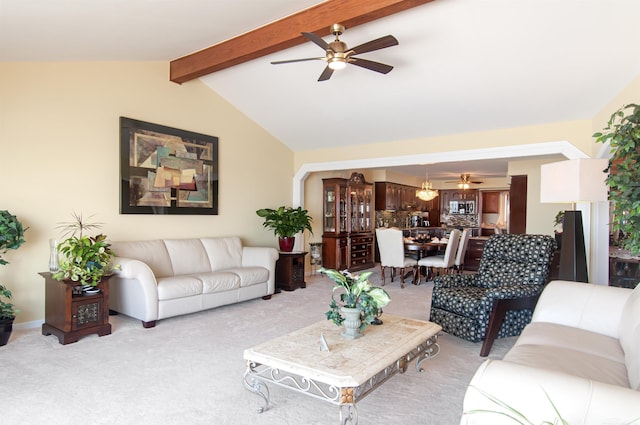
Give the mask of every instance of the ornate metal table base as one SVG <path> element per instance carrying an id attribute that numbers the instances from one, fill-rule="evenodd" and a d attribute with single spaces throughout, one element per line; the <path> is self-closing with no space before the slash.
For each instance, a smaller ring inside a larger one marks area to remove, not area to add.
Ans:
<path id="1" fill-rule="evenodd" d="M 440 350 L 436 334 L 380 371 L 376 373 L 365 382 L 357 387 L 340 387 L 291 373 L 250 360 L 247 361 L 247 368 L 243 378 L 244 387 L 255 393 L 264 400 L 264 405 L 258 409 L 259 414 L 271 408 L 270 399 L 270 394 L 266 381 L 271 383 L 338 405 L 340 410 L 340 425 L 356 425 L 358 421 L 356 402 L 363 398 L 397 373 L 404 373 L 409 362 L 416 358 L 416 368 L 418 372 L 423 372 L 421 365 L 424 360 L 437 356 Z"/>

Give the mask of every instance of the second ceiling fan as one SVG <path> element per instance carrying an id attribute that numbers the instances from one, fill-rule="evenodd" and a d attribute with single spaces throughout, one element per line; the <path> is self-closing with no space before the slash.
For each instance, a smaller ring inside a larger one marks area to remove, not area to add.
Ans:
<path id="1" fill-rule="evenodd" d="M 393 46 L 399 44 L 397 39 L 390 35 L 379 38 L 349 49 L 346 44 L 338 38 L 345 31 L 345 27 L 340 24 L 333 24 L 330 28 L 330 32 L 335 36 L 335 40 L 330 43 L 325 42 L 321 37 L 313 33 L 305 32 L 301 34 L 317 45 L 325 50 L 325 56 L 321 57 L 276 61 L 271 62 L 271 64 L 280 64 L 316 60 L 322 60 L 327 62 L 327 65 L 317 81 L 323 81 L 328 80 L 336 69 L 341 69 L 350 64 L 381 73 L 386 74 L 392 70 L 393 66 L 365 59 L 353 57 L 357 55 Z"/>
<path id="2" fill-rule="evenodd" d="M 471 181 L 470 174 L 461 174 L 460 176 L 460 180 L 452 181 L 447 181 L 444 183 L 458 183 L 458 187 L 463 189 L 467 189 L 469 188 L 471 184 L 481 184 L 484 182 L 480 181 Z"/>

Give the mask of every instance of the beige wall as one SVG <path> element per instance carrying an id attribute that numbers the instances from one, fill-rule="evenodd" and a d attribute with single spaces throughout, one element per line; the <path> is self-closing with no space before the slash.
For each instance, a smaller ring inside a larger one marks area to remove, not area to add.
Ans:
<path id="1" fill-rule="evenodd" d="M 0 269 L 0 280 L 13 291 L 15 305 L 21 310 L 15 322 L 42 320 L 44 316 L 44 280 L 36 274 L 47 269 L 49 252 L 48 238 L 61 236 L 57 224 L 71 219 L 74 211 L 104 223 L 103 230 L 112 240 L 239 235 L 247 245 L 278 246 L 272 232 L 262 228 L 262 220 L 254 213 L 258 208 L 292 204 L 293 153 L 199 81 L 178 85 L 168 81 L 168 63 L 0 63 L 0 140 L 2 163 L 0 168 L 1 196 L 0 208 L 15 214 L 29 230 L 25 234 L 26 243 L 18 250 L 3 255 L 11 264 Z M 128 117 L 219 137 L 220 190 L 218 216 L 119 215 L 119 116 Z"/>

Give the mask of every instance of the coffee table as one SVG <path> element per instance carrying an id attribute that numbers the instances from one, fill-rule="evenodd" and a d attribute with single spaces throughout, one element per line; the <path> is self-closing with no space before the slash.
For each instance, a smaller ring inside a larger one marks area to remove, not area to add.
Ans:
<path id="1" fill-rule="evenodd" d="M 362 337 L 351 341 L 340 336 L 341 329 L 327 319 L 245 350 L 244 355 L 247 365 L 243 380 L 245 387 L 263 398 L 265 404 L 258 411 L 266 411 L 270 406 L 270 395 L 267 383 L 278 385 L 335 404 L 339 406 L 341 424 L 357 424 L 358 418 L 356 403 L 397 373 L 404 373 L 409 362 L 415 358 L 417 370 L 422 373 L 421 362 L 440 353 L 436 338 L 442 327 L 434 323 L 385 314 L 382 325 L 371 325 L 364 330 Z M 323 350 L 324 341 L 329 351 Z"/>

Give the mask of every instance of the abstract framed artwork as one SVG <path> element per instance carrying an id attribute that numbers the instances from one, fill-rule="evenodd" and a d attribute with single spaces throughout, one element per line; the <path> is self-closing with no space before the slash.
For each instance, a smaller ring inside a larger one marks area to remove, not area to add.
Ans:
<path id="1" fill-rule="evenodd" d="M 150 123 L 120 116 L 120 173 L 121 177 L 120 210 L 121 214 L 173 214 L 218 215 L 218 137 L 211 136 Z"/>

